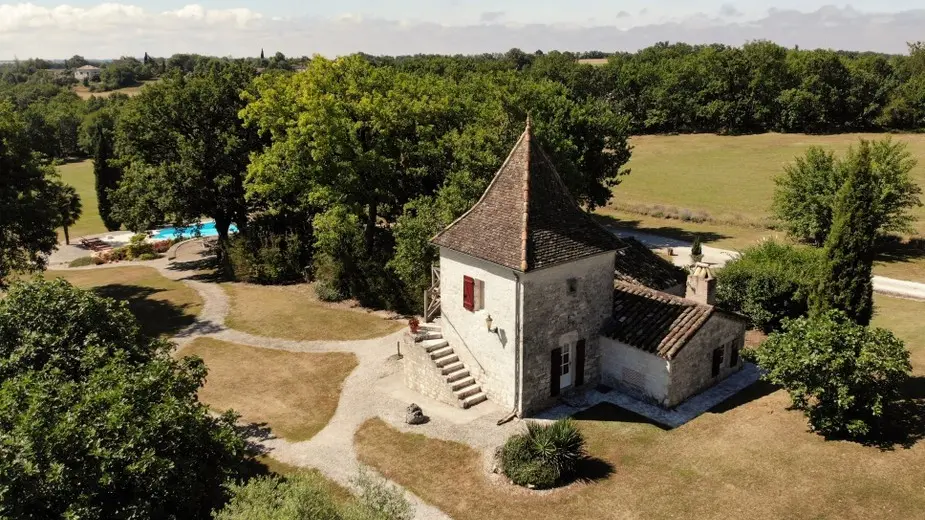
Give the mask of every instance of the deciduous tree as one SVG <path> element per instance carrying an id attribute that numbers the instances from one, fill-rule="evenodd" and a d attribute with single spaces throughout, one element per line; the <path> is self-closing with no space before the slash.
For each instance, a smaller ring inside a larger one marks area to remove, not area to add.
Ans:
<path id="1" fill-rule="evenodd" d="M 52 252 L 57 243 L 56 229 L 58 221 L 58 215 L 55 209 L 54 170 L 39 163 L 34 156 L 22 121 L 9 103 L 0 101 L 0 286 L 4 285 L 8 276 L 18 271 L 30 271 L 42 269 L 45 265 L 46 255 Z"/>
<path id="2" fill-rule="evenodd" d="M 152 224 L 152 219 L 161 216 L 176 224 L 188 224 L 206 216 L 214 219 L 220 242 L 226 244 L 231 223 L 244 230 L 248 219 L 248 205 L 244 198 L 243 181 L 251 152 L 258 148 L 257 132 L 243 127 L 237 113 L 245 106 L 240 93 L 248 87 L 256 71 L 242 63 L 214 61 L 197 68 L 193 74 L 176 74 L 148 86 L 125 106 L 117 124 L 116 135 L 116 151 L 125 167 L 120 187 L 113 199 L 115 217 L 136 232 Z"/>
<path id="3" fill-rule="evenodd" d="M 794 407 L 804 411 L 813 430 L 826 435 L 857 437 L 865 437 L 877 432 L 892 405 L 900 397 L 899 388 L 911 369 L 908 352 L 901 341 L 888 330 L 867 328 L 856 324 L 840 311 L 830 311 L 811 318 L 803 318 L 785 322 L 782 332 L 773 334 L 757 351 L 757 362 L 766 372 L 763 377 L 773 383 L 783 386 L 789 393 Z"/>
<path id="4" fill-rule="evenodd" d="M 205 366 L 198 358 L 173 359 L 170 344 L 143 336 L 126 305 L 75 288 L 63 281 L 37 281 L 15 284 L 0 304 L 0 518 L 208 518 L 211 510 L 223 503 L 225 480 L 237 476 L 246 455 L 244 442 L 233 427 L 234 416 L 213 417 L 195 395 L 207 376 Z"/>

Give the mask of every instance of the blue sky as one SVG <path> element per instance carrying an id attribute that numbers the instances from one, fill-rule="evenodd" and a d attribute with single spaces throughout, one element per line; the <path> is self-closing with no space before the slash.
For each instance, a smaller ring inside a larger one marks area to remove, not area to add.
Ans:
<path id="1" fill-rule="evenodd" d="M 110 57 L 125 54 L 191 52 L 225 55 L 251 55 L 259 48 L 301 55 L 322 54 L 333 55 L 359 51 L 390 54 L 502 52 L 514 46 L 529 50 L 633 50 L 663 40 L 740 45 L 748 40 L 764 38 L 786 45 L 903 52 L 908 40 L 925 39 L 925 0 L 852 0 L 849 4 L 807 0 L 439 0 L 339 0 L 335 1 L 293 0 L 0 0 L 0 59 L 31 56 L 56 58 L 78 53 L 95 57 Z"/>

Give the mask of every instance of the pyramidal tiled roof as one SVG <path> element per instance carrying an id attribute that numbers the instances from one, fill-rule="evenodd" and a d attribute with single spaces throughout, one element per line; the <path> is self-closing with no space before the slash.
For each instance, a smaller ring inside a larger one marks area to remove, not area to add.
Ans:
<path id="1" fill-rule="evenodd" d="M 479 201 L 467 212 L 431 240 L 434 244 L 451 249 L 519 271 L 526 272 L 623 248 L 619 239 L 596 222 L 574 202 L 549 157 L 535 141 L 529 119 L 527 127 Z"/>

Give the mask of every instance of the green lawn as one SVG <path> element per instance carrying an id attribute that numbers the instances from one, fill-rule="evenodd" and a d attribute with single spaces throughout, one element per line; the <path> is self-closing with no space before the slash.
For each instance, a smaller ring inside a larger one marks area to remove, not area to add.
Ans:
<path id="1" fill-rule="evenodd" d="M 76 224 L 69 229 L 69 233 L 72 243 L 83 236 L 108 232 L 99 215 L 98 210 L 92 159 L 60 165 L 58 170 L 64 182 L 75 187 L 81 199 L 82 205 L 82 215 Z M 58 229 L 59 240 L 64 241 L 63 231 Z"/>
<path id="2" fill-rule="evenodd" d="M 634 137 L 631 142 L 634 148 L 629 166 L 633 171 L 615 190 L 610 206 L 598 210 L 600 214 L 620 226 L 689 240 L 698 233 L 708 245 L 739 250 L 767 236 L 782 236 L 767 228 L 774 191 L 774 178 L 782 173 L 784 167 L 813 144 L 843 153 L 861 137 L 872 139 L 884 138 L 884 134 L 848 134 L 825 136 L 774 133 L 744 136 L 721 136 L 709 134 Z M 905 251 L 882 257 L 875 268 L 875 274 L 897 278 L 925 282 L 925 250 L 907 247 Z M 919 162 L 912 174 L 925 187 L 925 134 L 898 134 L 891 137 L 908 144 L 909 150 Z M 915 209 L 917 234 L 925 237 L 925 207 Z M 680 215 L 705 218 L 704 222 L 652 216 L 659 212 L 669 215 Z"/>
<path id="3" fill-rule="evenodd" d="M 827 136 L 812 136 L 801 134 L 770 134 L 742 136 L 721 136 L 710 134 L 667 136 L 641 136 L 632 138 L 633 153 L 629 166 L 633 171 L 614 191 L 614 202 L 618 205 L 665 205 L 704 213 L 715 219 L 739 222 L 760 223 L 768 217 L 774 190 L 774 178 L 782 172 L 785 165 L 814 145 L 825 147 L 842 154 L 861 137 L 872 139 L 883 138 L 883 134 L 846 134 Z M 908 144 L 909 150 L 920 163 L 912 174 L 925 187 L 925 134 L 898 134 L 892 138 Z M 925 233 L 925 208 L 919 208 L 915 213 L 921 219 L 918 225 L 919 233 Z"/>

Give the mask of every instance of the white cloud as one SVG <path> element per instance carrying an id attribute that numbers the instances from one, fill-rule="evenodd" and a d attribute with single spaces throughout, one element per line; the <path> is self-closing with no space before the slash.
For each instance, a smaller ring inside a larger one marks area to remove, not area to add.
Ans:
<path id="1" fill-rule="evenodd" d="M 715 42 L 738 45 L 753 39 L 769 39 L 788 46 L 905 52 L 905 42 L 923 38 L 920 29 L 925 23 L 925 10 L 912 10 L 899 13 L 863 13 L 851 8 L 828 7 L 807 13 L 791 10 L 772 9 L 762 18 L 737 19 L 731 8 L 721 13 L 664 18 L 657 22 L 624 19 L 619 22 L 597 22 L 558 24 L 524 23 L 507 14 L 502 19 L 490 13 L 479 22 L 468 25 L 450 25 L 409 20 L 399 21 L 349 14 L 330 19 L 269 17 L 248 8 L 211 9 L 195 4 L 171 11 L 155 12 L 127 4 L 107 3 L 89 7 L 60 6 L 51 8 L 26 3 L 0 5 L 0 58 L 25 57 L 64 58 L 76 53 L 91 57 L 101 58 L 148 53 L 162 56 L 180 52 L 254 57 L 262 47 L 269 52 L 282 51 L 288 55 L 343 54 L 360 51 L 376 54 L 452 53 L 503 52 L 515 46 L 527 50 L 634 50 L 660 41 Z"/>

